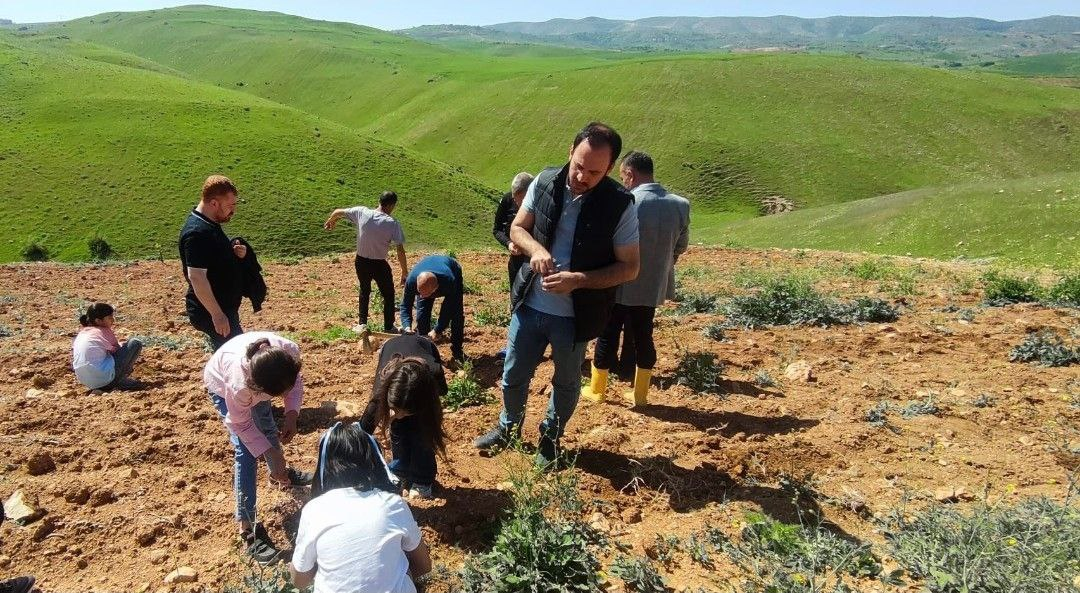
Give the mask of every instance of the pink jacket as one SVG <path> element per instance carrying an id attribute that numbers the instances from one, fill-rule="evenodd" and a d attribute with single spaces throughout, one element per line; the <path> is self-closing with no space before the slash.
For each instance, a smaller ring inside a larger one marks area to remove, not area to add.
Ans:
<path id="1" fill-rule="evenodd" d="M 211 357 L 204 370 L 204 382 L 207 389 L 223 398 L 228 411 L 224 421 L 227 428 L 238 437 L 253 456 L 258 457 L 271 448 L 270 442 L 251 419 L 251 408 L 260 402 L 271 400 L 271 395 L 250 389 L 245 385 L 249 372 L 249 363 L 245 357 L 249 344 L 263 338 L 268 339 L 271 346 L 283 348 L 293 356 L 300 360 L 300 350 L 297 344 L 270 332 L 247 332 L 229 340 Z M 283 398 L 286 411 L 299 411 L 303 397 L 303 385 L 302 376 L 298 375 L 293 387 Z"/>

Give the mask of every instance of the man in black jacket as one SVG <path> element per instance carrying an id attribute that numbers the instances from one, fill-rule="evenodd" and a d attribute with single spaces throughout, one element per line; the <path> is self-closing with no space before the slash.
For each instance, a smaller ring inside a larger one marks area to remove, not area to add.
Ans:
<path id="1" fill-rule="evenodd" d="M 514 177 L 511 184 L 511 191 L 505 194 L 500 202 L 496 212 L 493 227 L 493 235 L 498 242 L 509 251 L 510 255 L 508 259 L 508 286 L 512 287 L 518 271 L 528 260 L 510 239 L 510 231 L 511 225 L 525 197 L 528 187 L 533 180 L 533 176 L 527 172 L 521 172 Z M 499 358 L 504 358 L 506 353 L 506 347 L 498 353 Z"/>
<path id="2" fill-rule="evenodd" d="M 476 448 L 487 451 L 499 450 L 520 434 L 529 384 L 549 344 L 555 369 L 547 415 L 541 425 L 536 464 L 548 468 L 559 458 L 559 440 L 580 396 L 580 380 L 587 342 L 597 337 L 606 324 L 615 300 L 615 286 L 637 277 L 639 265 L 638 228 L 632 195 L 608 176 L 621 150 L 621 137 L 609 126 L 593 121 L 578 133 L 570 148 L 570 162 L 560 168 L 547 168 L 530 184 L 525 199 L 511 227 L 510 239 L 529 259 L 529 266 L 522 266 L 512 285 L 513 313 L 502 380 L 504 406 L 497 426 L 474 441 Z"/>

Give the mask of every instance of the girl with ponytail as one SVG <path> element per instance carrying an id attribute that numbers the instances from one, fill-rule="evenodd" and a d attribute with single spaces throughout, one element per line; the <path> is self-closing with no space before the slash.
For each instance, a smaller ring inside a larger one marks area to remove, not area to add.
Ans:
<path id="1" fill-rule="evenodd" d="M 107 391 L 117 388 L 133 388 L 137 385 L 127 380 L 134 367 L 143 346 L 142 342 L 137 338 L 132 338 L 121 344 L 117 339 L 113 329 L 115 322 L 113 306 L 105 303 L 94 303 L 78 318 L 82 328 L 74 339 L 72 346 L 72 367 L 79 381 L 90 389 Z"/>
<path id="2" fill-rule="evenodd" d="M 315 593 L 346 591 L 362 593 L 415 593 L 414 580 L 431 570 L 430 556 L 411 511 L 390 481 L 389 471 L 374 438 L 357 423 L 344 425 L 339 422 L 329 428 L 320 441 L 318 461 L 312 487 L 312 498 L 302 510 L 290 570 L 294 584 L 302 590 L 313 584 Z"/>
<path id="3" fill-rule="evenodd" d="M 236 497 L 236 520 L 247 545 L 247 553 L 260 564 L 270 564 L 277 561 L 279 552 L 270 539 L 264 527 L 256 521 L 257 458 L 263 458 L 268 466 L 271 482 L 281 487 L 302 486 L 311 484 L 311 475 L 287 466 L 281 443 L 288 444 L 297 432 L 297 420 L 303 397 L 303 385 L 299 347 L 294 342 L 269 332 L 248 332 L 230 339 L 213 354 L 204 370 L 204 382 L 213 403 L 229 432 L 230 441 L 234 449 L 234 489 Z M 285 413 L 283 426 L 280 431 L 274 416 L 271 401 L 283 397 Z"/>
<path id="4" fill-rule="evenodd" d="M 445 437 L 443 426 L 441 398 L 448 390 L 440 356 L 436 347 L 428 338 L 415 334 L 407 334 L 388 339 L 380 349 L 373 392 L 360 424 L 369 434 L 380 428 L 385 432 L 388 424 L 393 458 L 389 465 L 390 470 L 411 496 L 429 499 L 434 497 L 433 491 L 437 470 L 436 453 L 445 456 Z"/>

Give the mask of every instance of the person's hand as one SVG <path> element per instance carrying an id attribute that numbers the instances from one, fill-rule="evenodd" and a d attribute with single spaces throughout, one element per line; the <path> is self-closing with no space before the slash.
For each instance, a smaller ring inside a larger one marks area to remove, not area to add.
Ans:
<path id="1" fill-rule="evenodd" d="M 516 256 L 524 255 L 519 247 L 511 240 L 508 244 L 508 249 L 511 255 Z"/>
<path id="2" fill-rule="evenodd" d="M 290 411 L 285 414 L 284 423 L 280 435 L 280 441 L 284 444 L 288 444 L 298 432 L 297 425 L 297 421 L 298 413 L 294 411 Z"/>
<path id="3" fill-rule="evenodd" d="M 237 258 L 241 259 L 245 258 L 248 250 L 246 245 L 240 243 L 236 243 L 232 245 L 233 251 Z"/>
<path id="4" fill-rule="evenodd" d="M 323 228 L 328 231 L 332 230 L 336 227 L 337 218 L 332 216 L 324 222 Z"/>
<path id="5" fill-rule="evenodd" d="M 533 271 L 544 276 L 551 274 L 556 271 L 556 267 L 553 258 L 546 249 L 540 248 L 534 252 L 530 260 L 530 266 Z"/>
<path id="6" fill-rule="evenodd" d="M 580 274 L 575 272 L 558 272 L 542 277 L 542 289 L 548 292 L 559 294 L 566 294 L 578 288 L 580 284 Z"/>
<path id="7" fill-rule="evenodd" d="M 283 452 L 280 448 L 273 447 L 264 454 L 270 473 L 270 479 L 271 483 L 280 488 L 287 488 L 291 485 Z"/>
<path id="8" fill-rule="evenodd" d="M 223 337 L 225 337 L 229 335 L 231 331 L 231 326 L 227 316 L 222 312 L 217 313 L 219 314 L 212 315 L 212 322 L 216 333 Z"/>
<path id="9" fill-rule="evenodd" d="M 442 333 L 438 332 L 433 329 L 426 336 L 433 342 L 437 343 L 441 341 L 443 337 Z"/>
<path id="10" fill-rule="evenodd" d="M 404 326 L 402 329 L 402 333 L 405 334 L 415 334 L 416 332 L 412 328 L 408 326 Z"/>

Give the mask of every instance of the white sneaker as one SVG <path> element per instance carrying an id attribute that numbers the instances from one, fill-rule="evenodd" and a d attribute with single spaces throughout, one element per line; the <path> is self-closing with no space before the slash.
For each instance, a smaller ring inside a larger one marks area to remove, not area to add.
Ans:
<path id="1" fill-rule="evenodd" d="M 425 485 L 413 484 L 410 488 L 408 494 L 408 498 L 417 498 L 427 500 L 431 500 L 435 498 L 433 491 L 433 485 Z"/>
<path id="2" fill-rule="evenodd" d="M 363 334 L 368 332 L 368 328 L 367 324 L 358 324 L 360 323 L 354 325 L 351 329 L 354 333 Z"/>

